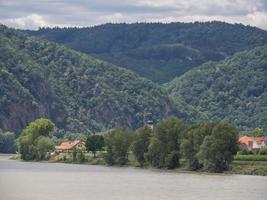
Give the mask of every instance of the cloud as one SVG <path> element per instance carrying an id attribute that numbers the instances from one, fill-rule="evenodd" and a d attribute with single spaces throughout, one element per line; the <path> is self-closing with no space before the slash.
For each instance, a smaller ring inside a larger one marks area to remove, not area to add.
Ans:
<path id="1" fill-rule="evenodd" d="M 184 22 L 201 21 L 206 21 L 219 20 L 231 23 L 242 23 L 267 29 L 267 4 L 266 0 L 194 0 L 126 0 L 123 1 L 119 0 L 49 0 L 0 0 L 0 22 L 12 27 L 21 28 L 35 29 L 41 26 L 90 26 L 110 22 L 167 22 L 180 21 Z"/>
<path id="2" fill-rule="evenodd" d="M 43 17 L 37 14 L 33 14 L 26 16 L 26 17 L 6 19 L 2 20 L 3 23 L 9 26 L 18 28 L 23 29 L 38 29 L 38 27 L 45 27 L 51 25 L 46 21 L 45 21 Z"/>

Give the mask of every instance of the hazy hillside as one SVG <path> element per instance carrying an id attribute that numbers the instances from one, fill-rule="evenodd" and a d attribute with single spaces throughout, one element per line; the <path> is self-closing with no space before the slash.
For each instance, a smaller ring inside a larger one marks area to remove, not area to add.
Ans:
<path id="1" fill-rule="evenodd" d="M 73 131 L 99 131 L 108 128 L 123 125 L 135 128 L 143 124 L 144 113 L 152 113 L 151 117 L 155 120 L 159 119 L 167 115 L 175 112 L 166 94 L 160 87 L 149 81 L 129 71 L 98 60 L 56 44 L 26 36 L 19 32 L 1 25 L 0 32 L 0 129 L 6 130 L 17 131 L 21 130 L 28 122 L 42 116 L 50 118 L 55 122 L 58 127 Z"/>
<path id="2" fill-rule="evenodd" d="M 257 28 L 238 24 L 234 25 L 220 22 L 197 23 L 172 23 L 168 24 L 154 23 L 118 24 L 107 24 L 90 28 L 43 28 L 38 31 L 27 31 L 27 33 L 60 43 L 76 50 L 96 56 L 102 59 L 126 68 L 133 70 L 141 75 L 159 83 L 167 82 L 193 68 L 208 61 L 217 61 L 222 59 L 239 51 L 250 49 L 257 46 L 267 44 L 267 32 Z"/>
<path id="3" fill-rule="evenodd" d="M 188 72 L 182 76 L 175 79 L 166 86 L 172 98 L 175 102 L 177 107 L 182 111 L 187 112 L 189 121 L 213 120 L 217 120 L 221 119 L 228 120 L 242 129 L 246 129 L 260 127 L 267 130 L 267 45 L 250 50 L 235 54 L 235 55 L 220 62 L 210 62 Z"/>

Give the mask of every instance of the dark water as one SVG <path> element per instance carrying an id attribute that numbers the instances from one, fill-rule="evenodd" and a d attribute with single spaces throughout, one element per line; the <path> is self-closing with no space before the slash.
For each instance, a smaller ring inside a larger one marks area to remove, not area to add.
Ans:
<path id="1" fill-rule="evenodd" d="M 12 161 L 0 156 L 0 200 L 98 200 L 140 200 L 144 199 L 149 200 L 179 200 L 255 200 L 267 200 L 267 177 L 255 176 L 231 175 L 220 175 L 192 174 L 156 171 L 128 168 L 80 165 L 49 163 L 34 163 L 28 162 Z"/>

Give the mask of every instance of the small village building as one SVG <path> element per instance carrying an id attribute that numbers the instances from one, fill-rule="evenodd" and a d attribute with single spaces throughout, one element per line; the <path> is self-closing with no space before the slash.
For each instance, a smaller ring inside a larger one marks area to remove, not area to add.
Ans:
<path id="1" fill-rule="evenodd" d="M 267 148 L 267 137 L 254 137 L 244 136 L 239 138 L 240 148 L 243 149 L 252 150 L 263 149 Z"/>
<path id="2" fill-rule="evenodd" d="M 81 140 L 73 140 L 75 141 L 70 141 L 64 142 L 57 146 L 55 146 L 56 153 L 57 152 L 65 152 L 76 149 L 83 149 L 81 150 L 85 149 L 85 143 Z"/>

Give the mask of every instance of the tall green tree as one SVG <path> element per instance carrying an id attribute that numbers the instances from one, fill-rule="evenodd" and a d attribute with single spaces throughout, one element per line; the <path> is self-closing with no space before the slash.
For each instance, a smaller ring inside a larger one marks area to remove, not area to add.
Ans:
<path id="1" fill-rule="evenodd" d="M 147 125 L 136 130 L 134 134 L 133 139 L 131 146 L 131 149 L 138 162 L 141 166 L 143 166 L 145 162 L 145 156 L 148 151 L 148 149 L 150 138 L 152 135 L 152 129 L 149 127 Z"/>
<path id="2" fill-rule="evenodd" d="M 110 165 L 116 164 L 121 165 L 125 165 L 128 161 L 128 157 L 129 147 L 131 143 L 132 136 L 129 132 L 129 131 L 124 128 L 117 128 L 112 131 L 105 136 L 105 142 L 107 149 L 106 162 Z"/>
<path id="3" fill-rule="evenodd" d="M 185 125 L 182 120 L 179 119 L 174 117 L 170 117 L 163 120 L 156 125 L 150 144 L 148 148 L 147 158 L 150 163 L 152 166 L 160 168 L 165 167 L 170 169 L 175 168 L 179 166 L 180 146 L 182 135 L 185 129 Z"/>
<path id="4" fill-rule="evenodd" d="M 48 139 L 51 137 L 50 134 L 54 128 L 54 124 L 49 120 L 48 119 L 40 118 L 29 124 L 22 132 L 18 140 L 19 148 L 20 154 L 21 152 L 21 158 L 24 160 L 44 159 L 44 151 L 48 151 L 52 149 L 54 147 Z"/>
<path id="5" fill-rule="evenodd" d="M 198 153 L 203 142 L 206 136 L 211 135 L 213 129 L 216 124 L 215 122 L 204 122 L 206 123 L 202 123 L 190 126 L 185 132 L 181 145 L 181 153 L 186 162 L 188 168 L 192 170 L 196 170 L 202 168 L 202 164 L 199 161 L 197 157 L 197 153 Z"/>
<path id="6" fill-rule="evenodd" d="M 104 137 L 101 135 L 89 135 L 86 140 L 86 144 L 85 144 L 87 151 L 92 152 L 95 158 L 97 150 L 98 151 L 101 151 L 105 145 Z"/>
<path id="7" fill-rule="evenodd" d="M 233 159 L 233 156 L 237 153 L 238 147 L 238 131 L 232 126 L 228 124 L 223 122 L 219 122 L 219 123 L 215 125 L 210 136 L 206 136 L 204 140 L 202 145 L 200 146 L 200 150 L 197 155 L 198 158 L 200 163 L 203 164 L 203 169 L 207 171 L 214 172 L 222 172 L 228 169 Z"/>

